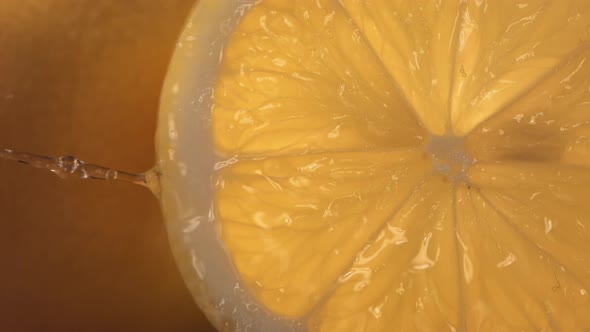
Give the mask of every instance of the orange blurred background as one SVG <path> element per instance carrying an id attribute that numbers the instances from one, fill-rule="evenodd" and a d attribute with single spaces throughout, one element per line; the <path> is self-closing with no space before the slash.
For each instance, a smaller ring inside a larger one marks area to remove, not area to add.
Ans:
<path id="1" fill-rule="evenodd" d="M 49 173 L 11 162 L 0 161 L 0 331 L 212 331 L 188 293 L 171 256 L 157 200 L 147 190 L 127 184 L 95 181 L 61 180 Z M 159 93 L 175 41 L 195 0 L 0 0 L 0 147 L 55 156 L 73 153 L 87 162 L 135 172 L 147 171 L 154 163 L 154 133 L 156 126 Z"/>

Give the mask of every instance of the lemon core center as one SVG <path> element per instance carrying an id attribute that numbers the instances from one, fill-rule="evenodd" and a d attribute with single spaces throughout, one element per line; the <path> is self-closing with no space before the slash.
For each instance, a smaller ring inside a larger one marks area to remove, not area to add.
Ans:
<path id="1" fill-rule="evenodd" d="M 474 159 L 465 151 L 465 137 L 448 135 L 443 136 L 431 135 L 426 146 L 426 151 L 432 155 L 433 166 L 433 170 L 435 173 L 442 174 L 446 176 L 455 183 L 464 182 L 468 183 L 467 171 L 470 165 L 474 164 Z"/>

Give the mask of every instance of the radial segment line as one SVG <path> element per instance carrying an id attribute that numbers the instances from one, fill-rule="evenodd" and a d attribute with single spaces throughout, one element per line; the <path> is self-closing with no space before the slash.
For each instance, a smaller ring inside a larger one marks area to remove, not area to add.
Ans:
<path id="1" fill-rule="evenodd" d="M 378 53 L 374 46 L 369 40 L 364 31 L 358 25 L 348 10 L 340 0 L 332 0 L 341 8 L 344 13 L 349 19 L 353 27 L 357 29 L 359 33 L 361 39 L 368 47 L 371 52 L 375 57 L 378 63 L 383 70 L 386 74 L 395 90 L 396 90 L 401 97 L 402 100 L 406 105 L 414 117 L 421 127 L 425 129 L 427 128 L 424 124 L 419 114 L 406 95 L 403 91 L 401 87 L 395 79 L 392 74 L 387 68 L 384 63 L 382 57 Z"/>
<path id="2" fill-rule="evenodd" d="M 492 228 L 489 224 L 485 223 L 482 223 L 482 227 L 485 227 L 490 233 L 490 237 L 494 243 L 498 243 L 498 240 L 494 233 Z M 468 193 L 469 199 L 469 203 L 474 212 L 477 208 L 472 195 L 473 191 L 469 191 Z M 529 325 L 533 326 L 535 325 L 533 321 L 531 320 L 523 309 L 524 308 L 519 308 L 518 311 L 525 317 L 529 324 Z M 485 284 L 484 288 L 488 293 L 493 294 L 494 290 L 490 286 L 486 285 Z M 479 220 L 477 217 L 476 215 L 476 219 Z"/>
<path id="3" fill-rule="evenodd" d="M 465 307 L 464 290 L 465 284 L 463 281 L 462 276 L 464 272 L 463 269 L 462 264 L 460 264 L 460 259 L 461 257 L 459 249 L 459 245 L 463 245 L 458 240 L 459 234 L 459 230 L 457 214 L 457 195 L 458 185 L 453 183 L 452 204 L 453 222 L 453 226 L 455 234 L 455 242 L 456 264 L 457 277 L 458 295 L 458 301 L 459 311 L 458 324 L 457 331 L 466 331 L 466 320 Z"/>
<path id="4" fill-rule="evenodd" d="M 527 235 L 515 225 L 511 222 L 509 217 L 502 211 L 493 204 L 488 198 L 480 189 L 476 189 L 480 196 L 486 203 L 486 204 L 490 205 L 495 212 L 498 213 L 502 220 L 517 234 L 530 245 L 538 249 L 548 257 L 552 261 L 554 265 L 562 267 L 575 281 L 585 288 L 589 288 L 590 285 L 588 285 L 573 272 L 571 270 L 569 267 L 561 262 L 553 255 L 545 249 L 539 246 Z"/>
<path id="5" fill-rule="evenodd" d="M 426 185 L 427 181 L 433 177 L 434 173 L 433 172 L 424 176 L 400 202 L 396 208 L 387 216 L 378 228 L 369 236 L 367 241 L 360 247 L 359 251 L 349 263 L 346 268 L 343 269 L 342 273 L 350 270 L 354 265 L 354 263 L 362 252 L 362 248 L 376 241 L 380 233 L 388 222 L 392 220 L 401 210 L 413 195 Z M 319 312 L 322 306 L 326 303 L 336 290 L 338 287 L 337 281 L 341 275 L 339 275 L 336 279 L 332 281 L 332 285 L 319 300 L 308 312 L 308 313 L 302 316 L 302 319 L 308 322 L 315 314 Z M 325 261 L 328 258 L 324 258 Z"/>
<path id="6" fill-rule="evenodd" d="M 448 48 L 453 50 L 453 54 L 451 59 L 450 74 L 450 82 L 448 95 L 447 114 L 447 125 L 446 131 L 448 135 L 452 135 L 453 131 L 452 126 L 452 117 L 453 95 L 455 80 L 457 76 L 455 72 L 457 68 L 457 61 L 459 50 L 459 38 L 463 27 L 463 23 L 465 20 L 465 14 L 467 7 L 466 1 L 461 1 L 458 9 L 457 16 L 455 20 L 455 26 L 453 34 L 453 38 Z"/>
<path id="7" fill-rule="evenodd" d="M 226 163 L 229 165 L 242 161 L 257 161 L 275 158 L 300 157 L 336 154 L 357 153 L 387 153 L 400 152 L 404 151 L 408 153 L 422 151 L 421 147 L 408 147 L 390 148 L 384 147 L 386 148 L 379 148 L 361 149 L 357 148 L 351 149 L 338 149 L 330 150 L 308 151 L 290 152 L 286 153 L 258 154 L 235 154 L 232 156 L 227 156 L 217 153 L 217 164 L 222 163 Z"/>
<path id="8" fill-rule="evenodd" d="M 461 310 L 460 315 L 458 318 L 458 322 L 457 331 L 463 332 L 467 330 L 463 327 L 466 326 L 464 322 L 463 307 L 463 302 L 461 297 L 462 295 L 462 290 L 463 289 L 459 288 L 459 301 L 458 305 L 461 305 Z M 393 309 L 391 310 L 395 312 L 400 306 L 403 306 L 407 298 L 403 297 L 401 301 L 398 302 Z M 455 199 L 454 198 L 456 185 L 453 185 L 452 207 L 451 211 L 454 215 L 455 206 L 454 203 Z M 436 220 L 430 220 L 424 224 L 422 229 L 424 229 L 436 222 Z M 388 286 L 385 288 L 389 289 L 393 286 L 394 280 L 392 277 L 387 284 Z M 397 213 L 394 213 L 389 219 L 393 219 Z M 459 267 L 458 266 L 456 272 L 460 272 Z M 460 283 L 459 279 L 458 277 L 457 282 Z M 416 192 L 419 188 L 416 188 Z M 370 243 L 374 241 L 374 240 L 368 243 Z M 431 178 L 432 176 L 427 177 Z"/>
<path id="9" fill-rule="evenodd" d="M 556 72 L 567 64 L 573 57 L 590 49 L 590 42 L 587 42 L 577 47 L 562 58 L 559 63 L 554 66 L 541 76 L 527 88 L 520 93 L 516 95 L 503 105 L 501 106 L 493 113 L 486 118 L 482 120 L 468 132 L 464 135 L 466 136 L 478 130 L 488 122 L 502 114 L 512 106 L 513 106 L 526 95 L 533 91 L 552 76 L 556 74 Z"/>

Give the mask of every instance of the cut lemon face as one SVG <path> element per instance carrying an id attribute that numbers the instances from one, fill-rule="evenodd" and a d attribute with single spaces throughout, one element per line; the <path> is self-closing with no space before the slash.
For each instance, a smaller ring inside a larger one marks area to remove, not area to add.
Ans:
<path id="1" fill-rule="evenodd" d="M 310 331 L 574 331 L 590 329 L 590 208 L 585 203 L 590 191 L 590 2 L 580 0 L 462 1 L 261 0 L 247 10 L 225 47 L 213 95 L 211 131 L 216 150 L 229 159 L 215 171 L 214 214 L 222 241 L 245 288 L 268 311 L 280 317 L 303 320 Z"/>

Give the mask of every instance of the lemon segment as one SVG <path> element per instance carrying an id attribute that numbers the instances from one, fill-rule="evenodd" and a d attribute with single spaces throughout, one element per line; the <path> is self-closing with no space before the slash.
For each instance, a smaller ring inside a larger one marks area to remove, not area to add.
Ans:
<path id="1" fill-rule="evenodd" d="M 329 151 L 347 149 L 367 149 L 383 147 L 417 146 L 424 140 L 425 132 L 403 98 L 397 90 L 379 59 L 370 49 L 349 17 L 335 1 L 273 1 L 260 2 L 250 10 L 239 25 L 224 53 L 219 79 L 214 90 L 212 122 L 215 143 L 218 150 L 227 154 L 277 154 L 307 151 Z"/>
<path id="2" fill-rule="evenodd" d="M 580 279 L 553 257 L 555 252 L 530 239 L 530 233 L 524 232 L 529 214 L 507 214 L 497 209 L 479 192 L 472 187 L 461 186 L 457 191 L 457 219 L 463 294 L 463 305 L 465 316 L 465 330 L 470 331 L 542 331 L 546 330 L 573 331 L 588 329 L 590 325 L 590 300 L 588 296 L 588 278 Z M 489 195 L 482 190 L 485 196 Z"/>
<path id="3" fill-rule="evenodd" d="M 588 239 L 590 224 L 587 217 L 590 213 L 590 208 L 587 203 L 587 198 L 590 193 L 590 174 L 585 167 L 530 163 L 506 163 L 479 165 L 471 170 L 470 175 L 474 185 L 481 188 L 481 193 L 488 198 L 490 203 L 500 212 L 529 240 L 548 251 L 564 268 L 584 282 L 586 287 L 590 288 L 590 262 L 587 257 L 590 250 Z"/>
<path id="4" fill-rule="evenodd" d="M 531 88 L 555 68 L 563 59 L 576 52 L 590 41 L 590 2 L 575 0 L 552 1 L 538 0 L 525 0 L 521 1 L 467 1 L 462 20 L 460 38 L 454 74 L 454 82 L 452 98 L 452 125 L 454 133 L 461 136 L 466 134 Z"/>
<path id="5" fill-rule="evenodd" d="M 449 113 L 448 104 L 453 61 L 455 50 L 454 45 L 458 25 L 460 1 L 446 0 L 437 1 L 373 0 L 366 1 L 350 0 L 341 0 L 344 6 L 389 72 L 417 113 L 424 126 L 434 135 L 444 135 L 448 128 Z"/>
<path id="6" fill-rule="evenodd" d="M 376 239 L 367 245 L 357 256 L 352 267 L 340 276 L 336 288 L 310 321 L 309 330 L 317 331 L 455 331 L 459 325 L 458 281 L 455 241 L 455 230 L 453 222 L 452 185 L 442 177 L 433 176 L 413 194 L 398 212 L 387 223 L 380 231 Z"/>
<path id="7" fill-rule="evenodd" d="M 308 312 L 328 290 L 342 272 L 349 267 L 358 252 L 382 226 L 406 198 L 430 171 L 430 161 L 423 153 L 414 151 L 401 151 L 382 153 L 343 153 L 280 157 L 257 160 L 242 161 L 226 168 L 219 175 L 217 181 L 216 209 L 224 242 L 242 279 L 257 299 L 274 312 L 287 317 L 298 317 Z"/>
<path id="8" fill-rule="evenodd" d="M 479 160 L 486 161 L 516 159 L 543 162 L 561 162 L 565 164 L 573 164 L 590 165 L 590 64 L 587 60 L 590 55 L 590 49 L 587 47 L 574 56 L 570 57 L 565 61 L 533 89 L 487 121 L 478 126 L 467 139 L 467 148 Z"/>

